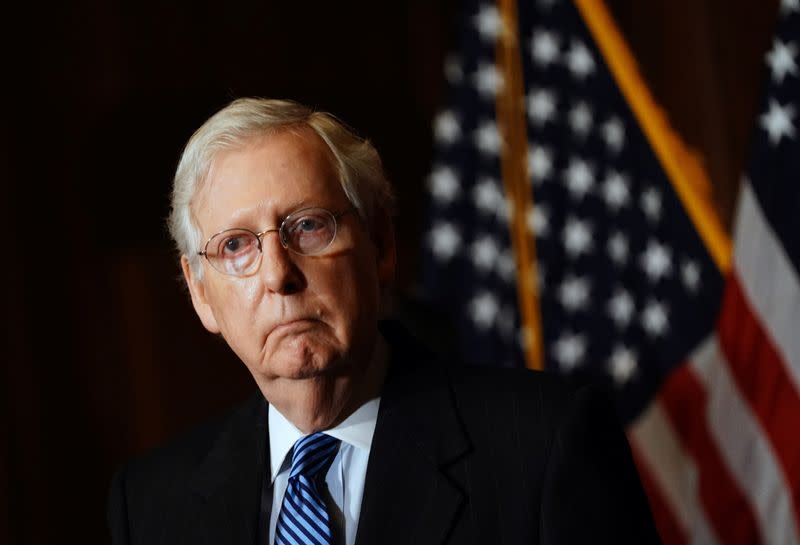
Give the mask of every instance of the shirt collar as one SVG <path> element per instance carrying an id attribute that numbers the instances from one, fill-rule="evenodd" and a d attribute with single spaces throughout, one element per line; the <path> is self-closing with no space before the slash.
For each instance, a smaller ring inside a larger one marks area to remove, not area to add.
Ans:
<path id="1" fill-rule="evenodd" d="M 357 448 L 369 451 L 375 429 L 380 401 L 380 396 L 366 402 L 338 425 L 323 432 Z M 270 403 L 268 409 L 268 421 L 271 471 L 271 482 L 273 482 L 280 471 L 289 452 L 296 441 L 305 435 Z M 377 359 L 387 357 L 387 351 L 384 339 L 379 335 L 372 364 L 375 364 Z"/>

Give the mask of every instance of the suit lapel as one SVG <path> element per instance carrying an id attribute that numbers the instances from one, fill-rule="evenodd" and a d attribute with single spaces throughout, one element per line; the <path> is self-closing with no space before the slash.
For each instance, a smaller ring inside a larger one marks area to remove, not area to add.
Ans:
<path id="1" fill-rule="evenodd" d="M 222 433 L 195 475 L 193 487 L 197 501 L 196 520 L 190 522 L 189 535 L 196 536 L 190 542 L 198 544 L 210 544 L 253 545 L 255 541 L 262 482 L 264 468 L 269 466 L 269 453 L 266 447 L 267 429 L 267 404 L 259 393 L 253 400 L 243 407 L 232 420 L 232 424 Z"/>
<path id="2" fill-rule="evenodd" d="M 408 339 L 398 339 L 384 331 L 393 349 L 389 374 L 382 393 L 381 404 L 370 455 L 356 541 L 356 545 L 379 543 L 387 545 L 404 543 L 441 544 L 448 534 L 463 503 L 463 493 L 444 472 L 448 465 L 465 454 L 469 447 L 453 404 L 445 374 L 428 354 L 407 349 L 414 343 Z"/>

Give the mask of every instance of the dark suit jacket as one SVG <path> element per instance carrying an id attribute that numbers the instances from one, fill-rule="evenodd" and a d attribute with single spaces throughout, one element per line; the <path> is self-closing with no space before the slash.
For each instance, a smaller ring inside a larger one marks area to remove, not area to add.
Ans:
<path id="1" fill-rule="evenodd" d="M 447 369 L 408 339 L 388 334 L 392 352 L 389 375 L 384 388 L 368 466 L 356 544 L 371 544 L 656 544 L 659 540 L 626 442 L 608 400 L 591 388 L 572 388 L 554 376 L 522 370 L 474 369 Z M 268 466 L 266 403 L 260 395 L 231 414 L 123 468 L 112 481 L 109 506 L 109 522 L 114 544 L 156 545 L 255 544 L 258 529 L 263 473 Z"/>

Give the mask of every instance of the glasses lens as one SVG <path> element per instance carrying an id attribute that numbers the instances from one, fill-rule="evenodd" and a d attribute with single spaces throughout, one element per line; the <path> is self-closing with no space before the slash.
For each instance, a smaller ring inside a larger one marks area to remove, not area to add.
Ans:
<path id="1" fill-rule="evenodd" d="M 336 233 L 336 221 L 332 213 L 324 209 L 316 208 L 309 208 L 292 214 L 286 218 L 281 228 L 281 239 L 286 246 L 299 254 L 312 255 L 324 251 L 334 240 Z"/>
<path id="2" fill-rule="evenodd" d="M 207 257 L 212 266 L 222 273 L 237 276 L 243 276 L 248 274 L 252 271 L 260 256 L 259 240 L 254 233 L 244 230 L 234 229 L 217 234 L 210 240 L 207 246 Z"/>

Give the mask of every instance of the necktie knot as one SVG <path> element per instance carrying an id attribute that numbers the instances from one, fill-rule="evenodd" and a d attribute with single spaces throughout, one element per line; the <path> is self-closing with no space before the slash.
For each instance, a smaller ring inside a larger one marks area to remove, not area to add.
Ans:
<path id="1" fill-rule="evenodd" d="M 300 438 L 294 445 L 289 478 L 300 476 L 304 476 L 310 480 L 315 480 L 322 471 L 327 469 L 338 451 L 340 440 L 319 432 Z"/>

